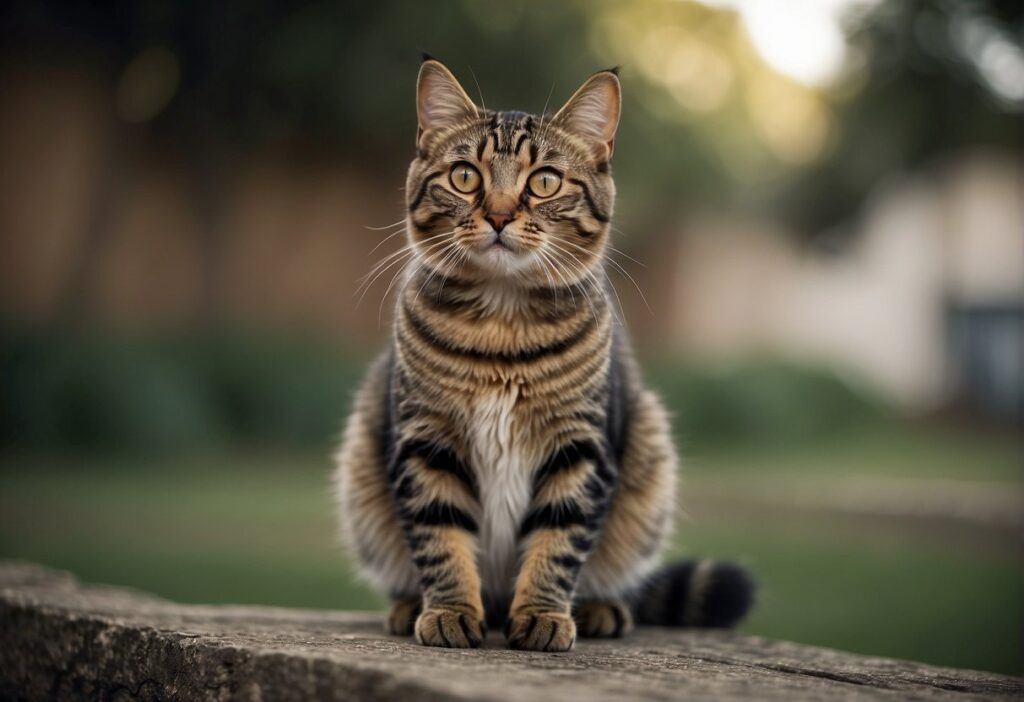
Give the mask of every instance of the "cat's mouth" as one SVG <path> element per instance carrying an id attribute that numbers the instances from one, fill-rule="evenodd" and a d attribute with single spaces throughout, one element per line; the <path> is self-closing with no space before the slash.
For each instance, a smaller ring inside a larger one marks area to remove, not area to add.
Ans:
<path id="1" fill-rule="evenodd" d="M 509 254 L 519 256 L 522 252 L 522 248 L 516 244 L 508 234 L 495 232 L 482 242 L 479 249 L 482 253 L 497 256 Z"/>
<path id="2" fill-rule="evenodd" d="M 530 250 L 517 241 L 515 236 L 511 235 L 507 232 L 493 233 L 478 242 L 473 248 L 476 261 L 485 268 L 499 274 L 514 273 L 531 264 Z"/>
<path id="3" fill-rule="evenodd" d="M 503 238 L 499 235 L 496 235 L 490 244 L 486 246 L 486 250 L 497 249 L 503 249 L 510 252 L 514 252 L 513 248 L 508 244 L 507 239 Z"/>

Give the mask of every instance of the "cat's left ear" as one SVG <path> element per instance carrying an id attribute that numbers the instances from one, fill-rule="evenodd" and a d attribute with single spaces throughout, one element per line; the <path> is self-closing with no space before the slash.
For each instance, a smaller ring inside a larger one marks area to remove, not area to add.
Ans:
<path id="1" fill-rule="evenodd" d="M 598 162 L 607 161 L 613 153 L 615 135 L 619 120 L 621 107 L 621 87 L 615 69 L 598 72 L 586 81 L 557 113 L 551 122 L 581 138 L 591 145 L 594 157 Z"/>
<path id="2" fill-rule="evenodd" d="M 425 56 L 418 75 L 417 88 L 418 141 L 426 131 L 453 125 L 478 115 L 477 108 L 450 70 L 438 60 Z"/>

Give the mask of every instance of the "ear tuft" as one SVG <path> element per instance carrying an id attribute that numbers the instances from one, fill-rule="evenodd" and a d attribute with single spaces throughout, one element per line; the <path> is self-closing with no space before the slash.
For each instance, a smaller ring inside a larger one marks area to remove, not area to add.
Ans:
<path id="1" fill-rule="evenodd" d="M 438 61 L 435 57 L 428 53 L 424 51 L 420 53 L 422 62 L 433 61 Z"/>
<path id="2" fill-rule="evenodd" d="M 478 111 L 475 105 L 449 69 L 439 61 L 424 54 L 424 61 L 421 65 L 417 83 L 417 110 L 420 133 L 451 125 L 477 115 Z"/>
<path id="3" fill-rule="evenodd" d="M 591 146 L 596 160 L 603 161 L 611 157 L 621 109 L 621 87 L 615 69 L 598 72 L 591 76 L 576 92 L 559 111 L 553 119 L 551 124 L 556 124 L 567 131 L 588 142 Z"/>

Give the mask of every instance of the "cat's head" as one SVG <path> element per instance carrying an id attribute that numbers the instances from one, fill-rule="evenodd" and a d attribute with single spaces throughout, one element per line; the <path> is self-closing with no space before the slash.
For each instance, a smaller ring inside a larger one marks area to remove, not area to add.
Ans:
<path id="1" fill-rule="evenodd" d="M 421 66 L 417 87 L 417 154 L 410 167 L 406 184 L 409 236 L 424 262 L 441 273 L 473 279 L 499 278 L 534 285 L 569 285 L 590 276 L 602 260 L 616 191 L 609 168 L 620 111 L 620 84 L 614 70 L 593 74 L 554 116 L 538 116 L 517 112 L 494 112 L 474 104 L 450 70 L 438 61 L 427 58 Z"/>

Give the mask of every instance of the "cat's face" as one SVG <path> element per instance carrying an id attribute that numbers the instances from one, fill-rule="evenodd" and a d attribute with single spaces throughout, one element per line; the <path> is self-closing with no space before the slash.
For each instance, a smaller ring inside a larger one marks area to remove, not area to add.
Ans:
<path id="1" fill-rule="evenodd" d="M 476 107 L 448 69 L 436 60 L 426 60 L 420 69 L 417 94 L 419 126 L 417 156 L 410 166 L 407 182 L 408 232 L 424 263 L 442 274 L 466 278 L 518 281 L 531 286 L 562 286 L 583 280 L 600 264 L 608 234 L 615 192 L 608 166 L 619 116 L 620 92 L 617 76 L 608 70 L 592 76 L 554 117 L 539 117 L 517 112 L 492 112 Z"/>

